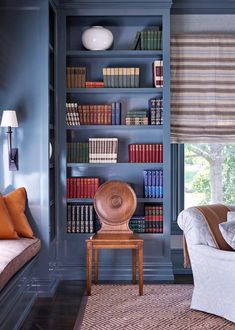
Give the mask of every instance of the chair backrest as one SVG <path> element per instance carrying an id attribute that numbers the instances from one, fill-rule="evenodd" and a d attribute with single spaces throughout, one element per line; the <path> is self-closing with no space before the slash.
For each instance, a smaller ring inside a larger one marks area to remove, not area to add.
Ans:
<path id="1" fill-rule="evenodd" d="M 133 189 L 126 183 L 122 181 L 116 180 L 113 180 L 103 183 L 96 192 L 94 199 L 94 207 L 99 218 L 101 224 L 101 228 L 98 233 L 116 233 L 114 234 L 123 233 L 132 233 L 128 225 L 129 221 L 136 209 L 137 203 L 136 195 Z"/>

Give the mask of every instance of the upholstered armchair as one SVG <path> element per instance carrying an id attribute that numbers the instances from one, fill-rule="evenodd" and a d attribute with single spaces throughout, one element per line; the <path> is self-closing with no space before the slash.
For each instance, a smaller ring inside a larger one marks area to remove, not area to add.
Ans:
<path id="1" fill-rule="evenodd" d="M 220 250 L 216 245 L 210 230 L 203 214 L 196 207 L 191 207 L 181 212 L 178 217 L 178 225 L 183 231 L 186 240 L 194 281 L 194 289 L 191 304 L 192 309 L 198 310 L 214 314 L 225 318 L 231 321 L 235 322 L 235 251 L 228 251 Z M 229 207 L 230 210 L 234 211 L 235 207 Z M 224 221 L 227 219 L 221 219 Z"/>

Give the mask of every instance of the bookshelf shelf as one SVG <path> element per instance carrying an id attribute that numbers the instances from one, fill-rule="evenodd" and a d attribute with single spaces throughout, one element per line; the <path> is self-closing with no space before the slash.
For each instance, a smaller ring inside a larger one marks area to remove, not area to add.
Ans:
<path id="1" fill-rule="evenodd" d="M 148 168 L 151 167 L 155 167 L 157 166 L 158 168 L 162 167 L 163 163 L 132 163 L 126 162 L 128 163 L 67 163 L 67 167 L 105 167 L 109 166 L 120 167 L 126 167 L 127 165 L 133 167 L 144 167 Z"/>
<path id="2" fill-rule="evenodd" d="M 163 198 L 149 198 L 137 197 L 137 202 L 140 203 L 161 203 L 163 202 Z M 77 203 L 75 202 L 84 203 L 93 203 L 93 198 L 67 198 L 67 202 L 70 203 Z"/>
<path id="3" fill-rule="evenodd" d="M 105 129 L 124 130 L 161 130 L 163 129 L 163 125 L 129 125 L 131 126 L 125 125 L 82 125 L 78 126 L 67 126 L 67 130 L 86 130 L 90 129 L 101 130 Z"/>
<path id="4" fill-rule="evenodd" d="M 102 58 L 102 57 L 107 58 L 115 58 L 128 57 L 128 58 L 132 57 L 151 58 L 155 58 L 161 56 L 162 56 L 162 50 L 117 50 L 97 51 L 70 50 L 65 54 L 69 57 L 76 57 L 78 58 L 83 57 Z"/>
<path id="5" fill-rule="evenodd" d="M 66 91 L 69 94 L 117 94 L 117 93 L 122 94 L 159 94 L 163 92 L 163 88 L 159 88 L 161 87 L 157 88 L 67 88 Z"/>

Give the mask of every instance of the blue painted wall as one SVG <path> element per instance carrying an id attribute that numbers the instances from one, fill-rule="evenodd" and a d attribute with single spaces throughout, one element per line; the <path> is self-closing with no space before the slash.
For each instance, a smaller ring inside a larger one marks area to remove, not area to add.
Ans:
<path id="1" fill-rule="evenodd" d="M 18 118 L 19 128 L 14 129 L 13 147 L 19 147 L 19 170 L 15 172 L 9 172 L 8 168 L 7 149 L 5 128 L 0 128 L 0 191 L 4 192 L 22 186 L 27 189 L 29 207 L 27 211 L 27 215 L 36 235 L 41 238 L 43 246 L 40 258 L 40 265 L 37 272 L 38 276 L 47 276 L 48 272 L 49 234 L 48 226 L 49 222 L 48 195 L 48 0 L 29 0 L 17 1 L 9 0 L 0 2 L 0 117 L 3 109 L 16 109 Z"/>

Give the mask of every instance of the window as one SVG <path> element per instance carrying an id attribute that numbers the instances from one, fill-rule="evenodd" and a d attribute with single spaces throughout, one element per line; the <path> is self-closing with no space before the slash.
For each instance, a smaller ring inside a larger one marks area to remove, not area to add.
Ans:
<path id="1" fill-rule="evenodd" d="M 235 201 L 235 144 L 218 144 L 215 143 L 211 144 L 184 144 L 184 208 L 196 205 L 214 203 L 218 203 L 233 204 Z"/>
<path id="2" fill-rule="evenodd" d="M 172 234 L 178 234 L 180 231 L 176 223 L 179 212 L 185 208 L 192 206 L 213 203 L 235 204 L 235 144 L 219 144 L 214 143 L 210 144 L 172 144 L 172 222 Z"/>

